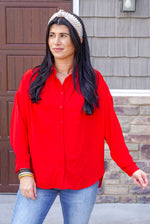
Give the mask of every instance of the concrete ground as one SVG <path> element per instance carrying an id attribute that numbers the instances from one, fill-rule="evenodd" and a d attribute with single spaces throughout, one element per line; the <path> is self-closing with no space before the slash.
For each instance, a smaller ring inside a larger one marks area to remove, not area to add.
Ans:
<path id="1" fill-rule="evenodd" d="M 119 204 L 115 203 L 117 204 L 95 204 L 94 208 L 92 212 L 89 224 L 150 224 L 150 204 Z M 14 206 L 16 195 L 5 194 L 1 194 L 0 197 L 0 224 L 10 224 Z M 58 195 L 48 214 L 44 222 L 44 224 L 63 224 L 63 218 L 59 197 Z"/>

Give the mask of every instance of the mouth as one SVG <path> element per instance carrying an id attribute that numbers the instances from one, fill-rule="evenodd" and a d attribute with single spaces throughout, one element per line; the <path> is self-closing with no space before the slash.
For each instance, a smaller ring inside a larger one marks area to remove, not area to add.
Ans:
<path id="1" fill-rule="evenodd" d="M 52 49 L 56 52 L 59 52 L 63 50 L 63 48 L 54 48 Z"/>

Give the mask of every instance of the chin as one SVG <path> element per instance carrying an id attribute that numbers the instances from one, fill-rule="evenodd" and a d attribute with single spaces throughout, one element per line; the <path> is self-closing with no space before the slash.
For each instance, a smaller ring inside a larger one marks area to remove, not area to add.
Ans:
<path id="1" fill-rule="evenodd" d="M 54 55 L 54 59 L 64 59 L 66 57 L 62 56 Z"/>

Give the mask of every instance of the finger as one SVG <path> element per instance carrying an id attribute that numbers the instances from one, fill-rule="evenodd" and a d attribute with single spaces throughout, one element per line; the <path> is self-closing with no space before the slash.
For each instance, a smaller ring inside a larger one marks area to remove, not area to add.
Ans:
<path id="1" fill-rule="evenodd" d="M 139 175 L 139 180 L 141 183 L 143 187 L 143 190 L 147 185 L 148 181 L 147 180 L 147 175 L 143 172 L 142 171 L 140 177 Z"/>
<path id="2" fill-rule="evenodd" d="M 33 189 L 35 198 L 36 196 L 37 198 L 37 193 L 36 184 L 34 184 L 34 188 Z"/>
<path id="3" fill-rule="evenodd" d="M 25 195 L 25 190 L 21 188 L 21 193 L 24 197 Z"/>
<path id="4" fill-rule="evenodd" d="M 29 198 L 33 199 L 31 200 L 36 200 L 36 197 L 35 197 L 33 189 L 32 190 L 31 192 L 30 190 Z"/>
<path id="5" fill-rule="evenodd" d="M 140 177 L 139 175 L 138 179 L 142 187 L 143 185 L 144 187 L 144 181 L 141 175 Z"/>
<path id="6" fill-rule="evenodd" d="M 36 200 L 36 196 L 35 192 L 36 194 L 35 189 L 35 184 L 33 184 L 32 189 L 30 192 L 30 198 L 34 200 Z"/>
<path id="7" fill-rule="evenodd" d="M 29 186 L 26 188 L 25 195 L 27 198 L 30 198 L 34 200 L 36 199 L 34 196 L 33 189 L 33 185 L 32 185 L 30 186 Z"/>
<path id="8" fill-rule="evenodd" d="M 142 173 L 142 177 L 144 181 L 145 184 L 149 184 L 148 183 L 147 175 L 144 173 Z"/>
<path id="9" fill-rule="evenodd" d="M 26 189 L 23 193 L 23 196 L 27 198 L 29 198 L 29 194 L 27 190 Z"/>
<path id="10" fill-rule="evenodd" d="M 28 198 L 29 197 L 27 192 L 25 191 L 21 194 L 25 197 Z"/>
<path id="11" fill-rule="evenodd" d="M 32 194 L 31 193 L 32 188 L 31 188 L 24 186 L 22 189 L 22 195 L 27 198 L 31 198 Z"/>
<path id="12" fill-rule="evenodd" d="M 139 186 L 141 186 L 141 184 L 138 179 L 134 178 L 133 177 L 133 182 Z"/>
<path id="13" fill-rule="evenodd" d="M 143 189 L 145 189 L 147 185 L 147 183 L 146 185 L 142 177 L 140 175 L 139 177 L 135 177 L 134 179 L 134 183 L 135 183 L 139 186 L 143 186 Z"/>
<path id="14" fill-rule="evenodd" d="M 144 173 L 142 176 L 144 182 L 143 186 L 143 190 L 144 189 L 147 187 L 148 183 L 147 175 Z"/>
<path id="15" fill-rule="evenodd" d="M 22 196 L 26 197 L 24 192 L 23 194 L 21 191 Z"/>

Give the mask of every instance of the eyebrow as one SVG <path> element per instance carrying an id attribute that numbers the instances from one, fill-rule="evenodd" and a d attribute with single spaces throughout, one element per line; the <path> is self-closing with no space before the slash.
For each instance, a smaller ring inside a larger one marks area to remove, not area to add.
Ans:
<path id="1" fill-rule="evenodd" d="M 70 35 L 68 33 L 63 32 L 59 34 L 63 34 Z M 54 34 L 54 32 L 50 32 L 49 34 Z"/>

